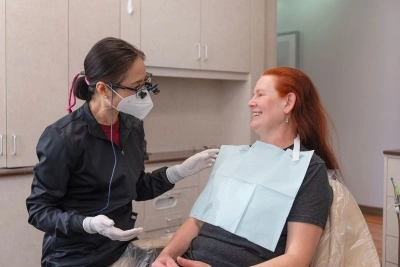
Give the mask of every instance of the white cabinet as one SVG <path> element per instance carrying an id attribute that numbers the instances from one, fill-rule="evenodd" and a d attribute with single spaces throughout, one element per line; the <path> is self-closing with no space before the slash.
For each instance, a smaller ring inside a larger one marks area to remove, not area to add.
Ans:
<path id="1" fill-rule="evenodd" d="M 158 0 L 147 0 L 141 2 L 141 48 L 146 55 L 146 65 L 150 66 L 176 68 L 193 69 L 199 69 L 201 60 L 200 49 L 201 42 L 200 39 L 200 0 L 176 0 L 172 1 Z"/>
<path id="2" fill-rule="evenodd" d="M 0 42 L 3 42 L 0 49 L 1 101 L 1 110 L 0 133 L 3 137 L 3 152 L 1 156 L 1 166 L 12 167 L 31 166 L 38 162 L 35 154 L 35 147 L 39 136 L 47 125 L 65 113 L 65 109 L 59 107 L 66 106 L 66 95 L 68 83 L 68 1 L 62 0 L 36 0 L 32 1 L 18 0 L 7 0 L 1 2 Z M 4 73 L 4 56 L 6 70 Z"/>
<path id="3" fill-rule="evenodd" d="M 89 51 L 96 42 L 106 37 L 120 37 L 120 0 L 87 0 L 83 1 L 79 0 L 69 0 L 69 29 L 68 52 L 68 58 L 69 66 L 68 75 L 70 84 L 74 76 L 79 72 L 84 70 L 83 64 L 86 56 Z M 74 110 L 82 105 L 83 101 L 77 99 L 77 103 Z"/>
<path id="4" fill-rule="evenodd" d="M 87 54 L 96 42 L 106 37 L 112 37 L 121 38 L 129 42 L 139 48 L 140 34 L 140 0 L 69 0 L 69 24 L 68 59 L 69 65 L 68 76 L 71 82 L 73 77 L 79 72 L 84 70 L 83 63 Z M 83 101 L 78 101 L 75 109 L 82 105 Z"/>
<path id="5" fill-rule="evenodd" d="M 147 0 L 141 2 L 141 47 L 147 56 L 146 64 L 149 66 L 184 69 L 195 69 L 234 72 L 250 72 L 250 34 L 251 22 L 250 17 L 251 9 L 251 2 L 226 0 L 213 1 L 209 0 L 177 0 L 173 1 L 153 0 Z"/>
<path id="6" fill-rule="evenodd" d="M 89 51 L 94 44 L 101 39 L 107 37 L 120 37 L 120 0 L 87 0 L 83 1 L 79 0 L 69 0 L 69 54 L 69 75 L 71 82 L 74 75 L 83 70 L 83 63 L 86 56 Z"/>
<path id="7" fill-rule="evenodd" d="M 5 69 L 5 0 L 0 0 L 0 168 L 6 167 L 6 139 L 5 141 L 6 135 L 6 81 L 5 76 L 6 78 Z"/>
<path id="8" fill-rule="evenodd" d="M 202 59 L 201 68 L 208 70 L 242 72 L 250 72 L 250 51 L 251 39 L 250 35 L 251 29 L 251 1 L 219 0 L 201 0 L 201 41 L 204 53 Z"/>
<path id="9" fill-rule="evenodd" d="M 43 232 L 40 231 L 28 224 L 28 214 L 25 203 L 27 197 L 29 196 L 32 182 L 32 174 L 27 175 L 20 175 L 9 177 L 0 177 L 0 215 L 2 213 L 0 225 L 0 234 L 2 242 L 0 257 L 1 266 L 6 267 L 17 266 L 32 267 L 36 267 L 40 266 L 40 260 L 42 253 Z"/>
<path id="10" fill-rule="evenodd" d="M 188 218 L 190 211 L 198 196 L 199 192 L 199 173 L 188 177 L 176 183 L 175 187 L 171 190 L 161 195 L 154 199 L 142 202 L 137 202 L 133 201 L 133 211 L 138 213 L 138 217 L 136 222 L 135 227 L 143 227 L 144 231 L 138 238 L 157 238 L 167 234 L 175 232 L 184 221 Z M 172 166 L 181 162 L 173 162 L 166 164 L 150 164 L 146 165 L 146 172 L 150 172 L 155 170 L 164 166 Z"/>
<path id="11" fill-rule="evenodd" d="M 25 1 L 21 0 L 0 0 L 0 168 L 7 167 L 13 167 L 34 166 L 37 161 L 35 149 L 38 140 L 45 127 L 66 114 L 67 98 L 67 93 L 74 75 L 83 70 L 84 58 L 90 49 L 96 42 L 105 37 L 118 37 L 122 35 L 130 41 L 139 42 L 140 0 L 56 0 L 52 1 L 44 0 Z M 131 15 L 127 12 L 127 7 L 129 1 L 138 6 Z M 84 101 L 79 101 L 74 109 L 81 105 Z"/>
<path id="12" fill-rule="evenodd" d="M 236 111 L 238 105 L 243 106 L 243 99 L 248 99 L 249 93 L 263 69 L 264 48 L 250 49 L 252 36 L 264 36 L 265 23 L 259 23 L 251 19 L 255 15 L 259 16 L 265 13 L 264 1 L 200 0 L 175 0 L 171 1 L 153 0 L 67 0 L 34 0 L 30 1 L 18 0 L 0 0 L 0 168 L 32 166 L 36 164 L 35 148 L 39 137 L 45 127 L 66 114 L 68 91 L 74 75 L 83 69 L 84 58 L 94 43 L 106 36 L 121 37 L 144 51 L 147 56 L 146 64 L 151 72 L 155 69 L 155 76 L 217 79 L 247 82 L 239 86 L 233 85 L 235 91 L 223 111 L 225 124 L 250 121 L 246 114 L 238 119 L 236 112 L 232 114 L 231 109 Z M 220 87 L 231 90 L 232 86 L 228 81 Z M 240 134 L 234 129 L 236 139 L 243 140 Z M 250 61 L 250 54 L 257 55 L 257 60 Z M 75 108 L 83 104 L 79 101 Z M 248 139 L 249 132 L 244 133 Z M 128 8 L 131 3 L 134 9 Z"/>
<path id="13" fill-rule="evenodd" d="M 140 29 L 141 17 L 140 13 L 141 1 L 139 0 L 120 0 L 120 5 L 121 9 L 120 14 L 121 18 L 120 19 L 120 38 L 121 38 L 130 43 L 136 47 L 140 49 Z"/>
<path id="14" fill-rule="evenodd" d="M 399 230 L 398 219 L 393 205 L 394 203 L 394 192 L 392 184 L 390 178 L 393 178 L 394 182 L 400 187 L 400 150 L 394 150 L 392 151 L 385 151 L 384 160 L 384 196 L 383 219 L 383 229 L 382 252 L 382 266 L 397 266 L 398 262 L 399 240 Z"/>

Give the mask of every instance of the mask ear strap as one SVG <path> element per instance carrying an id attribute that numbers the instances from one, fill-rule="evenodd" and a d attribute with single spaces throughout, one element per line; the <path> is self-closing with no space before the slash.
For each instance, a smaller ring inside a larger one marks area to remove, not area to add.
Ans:
<path id="1" fill-rule="evenodd" d="M 112 92 L 113 93 L 114 93 L 120 97 L 122 99 L 124 98 L 116 92 L 112 87 L 112 85 L 110 85 L 106 84 L 106 85 Z"/>
<path id="2" fill-rule="evenodd" d="M 106 85 L 111 91 L 112 92 L 111 97 L 111 103 L 106 97 L 106 100 L 109 104 L 111 108 L 117 109 L 117 108 L 113 106 L 113 97 L 114 93 L 118 95 L 122 100 L 124 98 L 118 94 L 112 87 L 112 84 L 111 86 L 107 84 Z"/>

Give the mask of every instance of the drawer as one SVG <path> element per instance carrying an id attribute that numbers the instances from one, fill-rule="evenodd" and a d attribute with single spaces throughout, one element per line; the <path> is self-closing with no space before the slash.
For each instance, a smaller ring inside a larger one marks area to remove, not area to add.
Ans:
<path id="1" fill-rule="evenodd" d="M 176 183 L 174 189 L 176 189 L 190 187 L 198 186 L 199 184 L 199 175 L 197 174 L 193 174 L 195 175 L 189 176 L 181 180 Z"/>
<path id="2" fill-rule="evenodd" d="M 189 214 L 190 211 L 185 211 L 187 212 L 177 213 L 178 214 L 165 215 L 144 220 L 144 231 L 148 232 L 149 231 L 165 228 L 167 228 L 173 226 L 179 226 L 188 218 Z"/>
<path id="3" fill-rule="evenodd" d="M 398 258 L 397 259 L 398 253 L 398 238 L 386 235 L 386 239 L 385 254 L 387 255 L 382 255 L 387 262 L 391 262 L 392 263 L 397 264 Z"/>
<path id="4" fill-rule="evenodd" d="M 199 175 L 197 172 L 196 174 L 189 176 L 181 180 L 176 183 L 174 189 L 181 188 L 191 187 L 198 186 L 199 184 Z M 165 166 L 167 166 L 169 167 L 182 162 L 175 162 L 177 163 L 163 165 L 157 164 L 158 165 L 153 164 L 147 165 L 145 167 L 145 171 L 147 172 L 151 172 Z"/>
<path id="5" fill-rule="evenodd" d="M 159 238 L 166 235 L 175 233 L 179 226 L 174 226 L 170 227 L 162 229 L 150 231 L 142 232 L 139 238 L 143 238 L 150 239 Z"/>
<path id="6" fill-rule="evenodd" d="M 390 206 L 386 211 L 386 218 L 385 222 L 386 224 L 386 234 L 394 237 L 398 237 L 399 236 L 398 221 L 397 215 L 394 209 L 396 208 L 394 206 Z M 386 197 L 388 206 L 394 204 L 394 197 Z"/>
<path id="7" fill-rule="evenodd" d="M 138 214 L 137 217 L 135 224 L 135 227 L 143 227 L 144 215 L 144 206 L 145 208 L 144 202 L 140 202 L 132 201 L 132 206 L 133 212 L 137 213 Z"/>
<path id="8" fill-rule="evenodd" d="M 172 165 L 170 164 L 145 164 L 145 172 L 153 172 L 153 171 L 166 166 L 167 167 L 172 166 L 177 163 L 173 163 Z"/>
<path id="9" fill-rule="evenodd" d="M 154 199 L 145 202 L 145 215 L 144 219 L 147 220 L 151 218 L 184 212 L 190 211 L 196 200 L 198 195 L 198 187 L 191 187 L 189 188 L 173 189 Z"/>

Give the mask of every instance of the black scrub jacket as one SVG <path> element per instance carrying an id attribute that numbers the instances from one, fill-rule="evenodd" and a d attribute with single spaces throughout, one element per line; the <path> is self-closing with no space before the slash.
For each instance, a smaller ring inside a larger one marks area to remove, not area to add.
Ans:
<path id="1" fill-rule="evenodd" d="M 110 140 L 106 137 L 101 127 L 94 118 L 86 102 L 82 107 L 67 115 L 45 129 L 38 142 L 37 147 L 38 164 L 34 168 L 34 175 L 32 184 L 31 193 L 26 202 L 29 215 L 28 222 L 41 231 L 45 232 L 42 250 L 42 266 L 107 266 L 116 261 L 126 248 L 129 242 L 113 241 L 99 234 L 89 234 L 84 231 L 82 223 L 86 216 L 95 216 L 95 212 L 104 208 L 107 204 L 109 185 L 115 161 L 114 154 Z M 120 146 L 114 145 L 116 156 L 116 165 L 111 185 L 111 193 L 108 207 L 100 213 L 106 215 L 115 222 L 115 226 L 124 230 L 134 228 L 136 214 L 132 212 L 132 200 L 141 201 L 152 199 L 173 188 L 166 176 L 166 167 L 162 168 L 151 173 L 144 173 L 143 152 L 144 131 L 142 122 L 138 119 L 120 112 Z"/>

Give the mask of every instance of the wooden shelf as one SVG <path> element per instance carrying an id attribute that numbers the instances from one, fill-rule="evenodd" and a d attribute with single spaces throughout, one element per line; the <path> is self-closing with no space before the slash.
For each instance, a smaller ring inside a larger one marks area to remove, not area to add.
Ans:
<path id="1" fill-rule="evenodd" d="M 386 155 L 393 155 L 400 156 L 400 149 L 396 149 L 392 150 L 387 150 L 383 151 L 383 154 Z"/>
<path id="2" fill-rule="evenodd" d="M 149 153 L 149 159 L 144 161 L 145 164 L 162 163 L 167 162 L 182 161 L 195 154 L 201 151 L 202 150 L 188 150 L 186 151 L 177 151 L 167 152 Z"/>
<path id="3" fill-rule="evenodd" d="M 177 151 L 167 152 L 149 153 L 149 159 L 144 161 L 145 164 L 163 163 L 179 161 L 183 161 L 189 157 L 201 151 L 199 150 L 190 150 L 186 151 Z M 33 165 L 28 167 L 12 168 L 8 168 L 0 169 L 0 177 L 14 176 L 21 175 L 29 175 L 33 173 Z"/>

